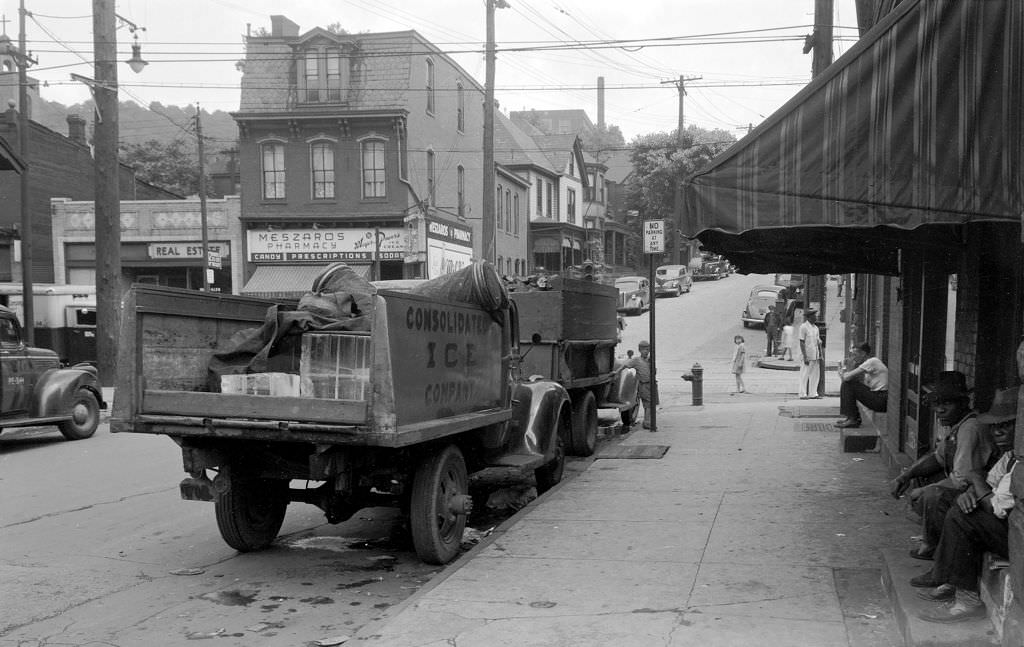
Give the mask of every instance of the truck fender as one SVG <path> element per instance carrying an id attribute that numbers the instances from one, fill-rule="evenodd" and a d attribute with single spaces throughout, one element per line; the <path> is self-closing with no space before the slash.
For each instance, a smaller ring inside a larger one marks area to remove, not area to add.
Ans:
<path id="1" fill-rule="evenodd" d="M 81 388 L 87 389 L 95 395 L 101 409 L 106 407 L 94 368 L 90 365 L 51 369 L 42 374 L 36 384 L 34 391 L 34 406 L 36 410 L 33 415 L 41 417 L 66 415 L 70 409 L 75 393 Z"/>
<path id="2" fill-rule="evenodd" d="M 614 405 L 621 411 L 630 409 L 638 402 L 638 386 L 639 382 L 635 368 L 628 368 L 617 366 L 615 372 L 609 396 L 614 400 Z M 608 405 L 612 405 L 613 403 L 609 401 Z"/>
<path id="3" fill-rule="evenodd" d="M 550 380 L 533 378 L 529 381 L 516 384 L 513 397 L 516 408 L 514 415 L 516 421 L 517 437 L 513 440 L 515 453 L 542 455 L 547 459 L 554 458 L 557 445 L 557 437 L 559 429 L 559 415 L 563 408 L 571 406 L 567 391 L 558 383 Z"/>

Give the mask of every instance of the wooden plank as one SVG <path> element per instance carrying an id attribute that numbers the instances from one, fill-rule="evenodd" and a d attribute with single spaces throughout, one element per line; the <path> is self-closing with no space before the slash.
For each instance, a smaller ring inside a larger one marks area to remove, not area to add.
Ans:
<path id="1" fill-rule="evenodd" d="M 292 397 L 150 390 L 146 389 L 143 394 L 141 413 L 225 418 L 243 418 L 336 424 L 367 424 L 367 406 L 365 402 Z"/>

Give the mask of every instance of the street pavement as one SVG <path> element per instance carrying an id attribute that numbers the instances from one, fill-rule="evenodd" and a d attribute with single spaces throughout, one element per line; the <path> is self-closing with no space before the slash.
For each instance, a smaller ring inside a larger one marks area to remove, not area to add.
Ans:
<path id="1" fill-rule="evenodd" d="M 824 400 L 801 400 L 796 397 L 797 372 L 751 367 L 746 376 L 748 393 L 736 395 L 726 352 L 705 361 L 704 405 L 692 406 L 689 384 L 662 367 L 658 432 L 635 430 L 602 447 L 586 471 L 548 492 L 502 525 L 491 537 L 461 557 L 421 591 L 357 633 L 349 643 L 401 647 L 594 646 L 839 646 L 878 647 L 902 644 L 889 602 L 881 588 L 882 550 L 911 548 L 919 528 L 905 516 L 905 508 L 886 494 L 886 468 L 878 453 L 843 453 L 834 421 L 838 416 L 838 376 L 829 370 Z M 839 301 L 829 286 L 827 358 L 833 367 L 842 357 L 844 344 L 838 319 Z M 668 448 L 660 458 L 602 458 L 622 449 L 657 455 L 652 446 Z M 750 329 L 746 346 L 757 355 L 763 332 Z"/>

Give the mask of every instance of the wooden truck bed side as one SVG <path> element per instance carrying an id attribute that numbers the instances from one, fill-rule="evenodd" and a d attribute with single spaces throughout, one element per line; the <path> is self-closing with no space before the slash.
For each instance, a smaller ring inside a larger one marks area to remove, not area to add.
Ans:
<path id="1" fill-rule="evenodd" d="M 118 392 L 111 421 L 111 430 L 186 436 L 237 437 L 247 439 L 400 447 L 510 419 L 510 408 L 502 405 L 500 329 L 482 323 L 483 310 L 463 304 L 445 304 L 405 294 L 383 292 L 376 296 L 371 347 L 370 388 L 366 401 L 219 393 L 209 390 L 207 366 L 214 353 L 225 349 L 235 332 L 261 326 L 273 301 L 149 286 L 133 286 L 125 305 L 124 326 L 119 357 Z M 476 341 L 481 345 L 469 359 L 480 362 L 476 368 L 465 368 L 466 350 Z M 449 316 L 441 325 L 460 321 L 463 327 L 438 331 L 437 313 Z M 422 317 L 434 315 L 433 330 L 425 330 Z M 460 383 L 475 386 L 469 396 Z M 294 360 L 294 372 L 298 372 L 298 357 Z"/>

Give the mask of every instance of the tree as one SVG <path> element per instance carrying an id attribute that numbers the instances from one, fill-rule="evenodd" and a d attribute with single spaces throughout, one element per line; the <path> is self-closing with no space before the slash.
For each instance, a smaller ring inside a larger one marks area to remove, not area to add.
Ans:
<path id="1" fill-rule="evenodd" d="M 149 140 L 141 144 L 128 144 L 122 149 L 121 161 L 134 169 L 138 178 L 156 186 L 183 196 L 198 194 L 199 178 L 198 159 L 192 146 L 182 139 L 176 139 L 166 143 L 155 140 Z"/>
<path id="2" fill-rule="evenodd" d="M 625 140 L 619 127 L 615 125 L 597 127 L 594 131 L 581 134 L 583 149 L 594 156 L 600 162 L 604 162 L 617 150 L 622 149 L 625 145 Z"/>
<path id="3" fill-rule="evenodd" d="M 666 249 L 672 249 L 681 243 L 676 238 L 675 207 L 676 189 L 686 177 L 706 167 L 714 156 L 728 148 L 736 139 L 731 133 L 719 129 L 707 130 L 691 125 L 684 133 L 681 148 L 675 133 L 654 133 L 636 137 L 631 143 L 632 152 L 631 157 L 637 180 L 628 187 L 625 201 L 627 209 L 636 210 L 641 214 L 635 225 L 639 237 L 642 220 L 663 219 L 669 223 Z"/>

